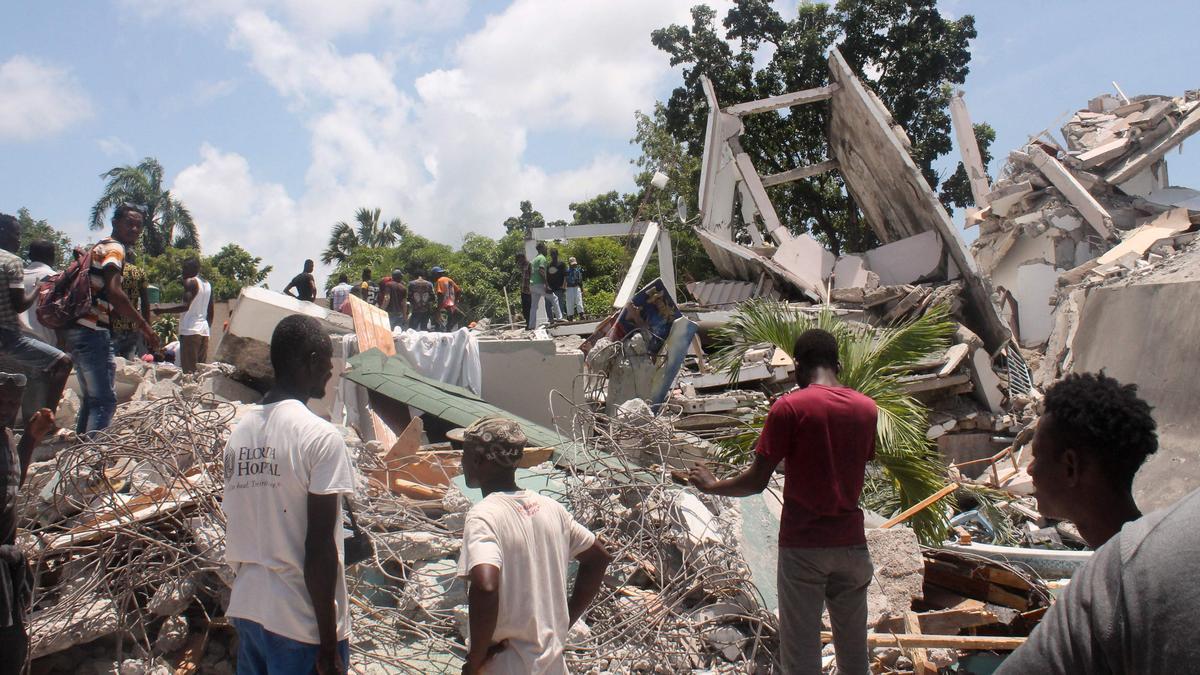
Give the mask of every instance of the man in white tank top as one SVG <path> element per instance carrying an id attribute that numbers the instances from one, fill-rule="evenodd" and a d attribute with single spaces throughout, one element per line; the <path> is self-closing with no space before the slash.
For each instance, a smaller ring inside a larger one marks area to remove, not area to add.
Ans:
<path id="1" fill-rule="evenodd" d="M 198 259 L 192 258 L 184 262 L 183 267 L 184 302 L 186 309 L 181 317 L 179 326 L 180 344 L 180 364 L 184 373 L 194 373 L 197 364 L 207 362 L 207 356 L 211 322 L 213 317 L 213 301 L 211 284 L 199 276 L 200 265 Z"/>

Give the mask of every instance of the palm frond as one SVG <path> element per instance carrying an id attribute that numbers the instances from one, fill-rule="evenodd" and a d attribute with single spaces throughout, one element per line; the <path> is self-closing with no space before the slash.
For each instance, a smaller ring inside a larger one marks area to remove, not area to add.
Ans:
<path id="1" fill-rule="evenodd" d="M 715 334 L 723 345 L 709 361 L 717 368 L 729 370 L 734 380 L 748 350 L 770 344 L 791 354 L 796 338 L 810 328 L 824 328 L 838 339 L 841 365 L 840 382 L 874 399 L 878 409 L 874 476 L 867 484 L 862 501 L 888 515 L 913 505 L 945 485 L 946 468 L 931 442 L 926 437 L 928 409 L 905 391 L 899 378 L 910 371 L 912 365 L 945 349 L 955 328 L 945 307 L 934 308 L 918 319 L 890 328 L 874 328 L 862 323 L 842 321 L 829 306 L 814 314 L 774 301 L 754 300 L 743 304 L 733 318 Z M 930 508 L 915 515 L 910 522 L 923 543 L 941 542 L 949 525 L 944 509 Z"/>

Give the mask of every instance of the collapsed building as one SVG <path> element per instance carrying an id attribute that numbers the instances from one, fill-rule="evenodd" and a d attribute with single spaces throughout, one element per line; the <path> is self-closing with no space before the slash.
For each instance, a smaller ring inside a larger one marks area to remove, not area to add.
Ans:
<path id="1" fill-rule="evenodd" d="M 737 500 L 696 494 L 677 475 L 694 460 L 726 463 L 726 442 L 753 429 L 772 397 L 792 387 L 793 365 L 786 351 L 767 345 L 748 351 L 733 371 L 711 362 L 712 335 L 749 299 L 780 301 L 798 315 L 825 311 L 864 326 L 892 326 L 941 308 L 959 325 L 947 349 L 903 372 L 903 389 L 930 408 L 927 436 L 946 464 L 946 487 L 900 513 L 868 514 L 868 543 L 877 568 L 869 599 L 870 640 L 877 672 L 934 672 L 954 664 L 981 669 L 1023 643 L 1066 578 L 1090 556 L 1069 524 L 1046 522 L 1029 496 L 1027 466 L 1040 389 L 1067 371 L 1105 368 L 1123 381 L 1137 381 L 1160 415 L 1164 449 L 1139 478 L 1182 494 L 1199 476 L 1167 475 L 1195 422 L 1186 414 L 1197 319 L 1181 311 L 1195 295 L 1197 193 L 1168 186 L 1163 155 L 1197 127 L 1197 97 L 1098 98 L 1066 124 L 1064 145 L 1042 135 L 1014 154 L 994 186 L 964 145 L 964 157 L 979 208 L 967 217 L 981 234 L 970 249 L 909 156 L 904 132 L 834 50 L 829 57 L 831 85 L 759 101 L 722 104 L 707 81 L 708 129 L 703 157 L 698 235 L 722 278 L 675 285 L 668 231 L 653 222 L 535 229 L 527 243 L 569 235 L 642 237 L 610 317 L 536 329 L 484 325 L 447 334 L 393 331 L 382 311 L 352 299 L 350 317 L 262 289 L 243 290 L 218 349 L 219 361 L 191 378 L 168 366 L 123 362 L 117 370 L 121 403 L 111 429 L 84 443 L 65 435 L 41 448 L 24 489 L 20 541 L 36 568 L 31 654 L 44 672 L 233 672 L 233 632 L 223 616 L 233 575 L 224 562 L 221 452 L 230 429 L 273 378 L 266 349 L 275 323 L 292 312 L 313 315 L 333 339 L 336 376 L 312 409 L 336 424 L 346 440 L 360 484 L 353 509 L 376 546 L 375 557 L 347 571 L 355 629 L 351 663 L 366 673 L 458 672 L 467 637 L 465 588 L 455 573 L 465 511 L 482 497 L 461 480 L 461 428 L 485 414 L 517 418 L 529 440 L 517 483 L 556 498 L 613 547 L 614 562 L 597 603 L 567 640 L 572 672 L 771 672 L 777 662 L 776 536 L 783 499 L 779 476 L 761 496 Z M 809 235 L 795 235 L 780 222 L 765 188 L 838 170 L 881 246 L 836 257 Z M 741 145 L 742 118 L 797 105 L 829 106 L 828 160 L 762 177 Z M 949 541 L 923 547 L 905 521 L 922 509 L 945 509 L 952 525 Z M 992 508 L 955 509 L 968 486 L 997 495 Z M 662 277 L 645 284 L 641 276 L 657 251 Z M 59 417 L 71 417 L 76 401 L 68 394 Z M 747 244 L 736 237 L 735 220 L 746 228 Z M 966 108 L 955 99 L 956 127 Z"/>

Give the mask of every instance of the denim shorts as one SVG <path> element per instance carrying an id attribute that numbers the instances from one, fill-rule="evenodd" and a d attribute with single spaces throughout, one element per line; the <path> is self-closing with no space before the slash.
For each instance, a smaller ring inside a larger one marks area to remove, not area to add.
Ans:
<path id="1" fill-rule="evenodd" d="M 6 359 L 27 370 L 26 374 L 32 378 L 42 374 L 46 371 L 57 361 L 64 356 L 63 352 L 55 347 L 19 331 L 6 328 L 0 328 L 0 348 L 3 352 Z"/>
<path id="2" fill-rule="evenodd" d="M 232 618 L 231 622 L 236 628 L 239 641 L 237 660 L 237 675 L 308 675 L 315 672 L 319 645 L 297 641 L 267 630 L 259 623 L 248 619 Z M 344 666 L 349 667 L 349 640 L 340 640 L 337 646 Z"/>

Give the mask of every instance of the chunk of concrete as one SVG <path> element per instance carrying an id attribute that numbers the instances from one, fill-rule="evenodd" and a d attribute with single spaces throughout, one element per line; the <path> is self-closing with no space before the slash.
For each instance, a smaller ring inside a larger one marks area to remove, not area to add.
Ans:
<path id="1" fill-rule="evenodd" d="M 80 603 L 66 612 L 59 606 L 36 612 L 29 619 L 30 657 L 34 659 L 65 650 L 74 646 L 88 643 L 118 630 L 121 622 L 113 599 L 96 596 L 92 601 Z"/>
<path id="2" fill-rule="evenodd" d="M 1028 180 L 1017 183 L 995 188 L 988 194 L 988 203 L 993 214 L 1002 217 L 1007 217 L 1011 209 L 1033 191 L 1033 186 Z"/>
<path id="3" fill-rule="evenodd" d="M 881 620 L 902 617 L 911 610 L 913 600 L 923 598 L 924 560 L 915 532 L 909 528 L 900 526 L 888 529 L 866 529 L 866 540 L 869 552 L 876 571 L 868 590 L 868 626 L 876 626 Z"/>
<path id="4" fill-rule="evenodd" d="M 444 559 L 458 552 L 461 545 L 460 539 L 441 536 L 430 532 L 414 531 L 376 533 L 374 537 L 378 554 L 381 558 L 392 556 L 406 562 L 417 562 Z"/>
<path id="5" fill-rule="evenodd" d="M 833 289 L 864 288 L 868 282 L 869 272 L 866 267 L 864 258 L 856 255 L 845 255 L 837 259 L 833 269 Z"/>
<path id="6" fill-rule="evenodd" d="M 1001 381 L 991 368 L 991 360 L 985 349 L 975 349 L 972 355 L 970 372 L 974 395 L 982 403 L 993 413 L 999 413 L 1002 409 L 1003 393 L 1001 389 Z"/>
<path id="7" fill-rule="evenodd" d="M 913 283 L 934 275 L 940 267 L 943 251 L 942 242 L 937 232 L 929 231 L 878 247 L 864 254 L 868 268 L 879 276 L 881 286 L 887 286 Z"/>
<path id="8" fill-rule="evenodd" d="M 802 234 L 783 241 L 773 255 L 771 259 L 808 284 L 823 297 L 825 284 L 834 268 L 835 256 L 808 234 Z"/>
<path id="9" fill-rule="evenodd" d="M 1049 336 L 1053 326 L 1050 300 L 1056 296 L 1059 273 L 1053 265 L 1043 262 L 1032 262 L 1020 266 L 1017 271 L 1017 285 L 1013 292 L 1018 302 L 1018 312 L 1020 327 L 1020 337 L 1022 345 L 1028 347 L 1035 347 L 1044 343 Z"/>
<path id="10" fill-rule="evenodd" d="M 416 565 L 408 579 L 406 590 L 406 600 L 428 612 L 449 610 L 467 602 L 466 588 L 464 583 L 457 575 L 457 564 L 452 558 L 420 563 Z"/>
<path id="11" fill-rule="evenodd" d="M 1086 169 L 1099 166 L 1119 157 L 1128 150 L 1131 141 L 1127 136 L 1106 143 L 1081 154 L 1077 158 L 1080 162 L 1081 167 Z"/>
<path id="12" fill-rule="evenodd" d="M 1110 215 L 1077 179 L 1053 157 L 1041 149 L 1036 147 L 1031 150 L 1030 156 L 1036 166 L 1046 177 L 1080 213 L 1100 236 L 1107 239 L 1112 235 L 1112 219 Z"/>

